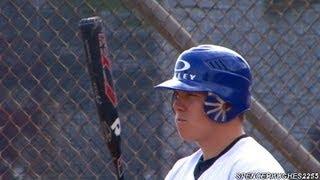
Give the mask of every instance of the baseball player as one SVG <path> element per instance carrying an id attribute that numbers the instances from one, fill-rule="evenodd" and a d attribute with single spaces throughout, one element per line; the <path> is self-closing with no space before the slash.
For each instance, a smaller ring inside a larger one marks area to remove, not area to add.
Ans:
<path id="1" fill-rule="evenodd" d="M 200 149 L 191 155 L 178 160 L 166 176 L 165 180 L 190 180 L 194 179 L 205 180 L 213 179 L 217 180 L 240 179 L 268 179 L 268 173 L 284 173 L 283 168 L 267 150 L 251 137 L 245 134 L 243 125 L 244 117 L 244 113 L 250 108 L 250 91 L 252 82 L 252 78 L 250 68 L 245 59 L 237 53 L 227 48 L 213 45 L 201 45 L 184 51 L 177 59 L 175 66 L 173 78 L 162 83 L 155 87 L 173 90 L 172 107 L 175 114 L 175 121 L 179 134 L 184 140 L 196 142 Z"/>

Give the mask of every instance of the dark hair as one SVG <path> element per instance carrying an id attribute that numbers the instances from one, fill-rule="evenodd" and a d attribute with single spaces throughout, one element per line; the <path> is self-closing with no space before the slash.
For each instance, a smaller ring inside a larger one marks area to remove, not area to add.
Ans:
<path id="1" fill-rule="evenodd" d="M 238 116 L 242 123 L 243 121 L 244 123 L 245 118 L 245 114 L 243 113 L 239 114 Z"/>

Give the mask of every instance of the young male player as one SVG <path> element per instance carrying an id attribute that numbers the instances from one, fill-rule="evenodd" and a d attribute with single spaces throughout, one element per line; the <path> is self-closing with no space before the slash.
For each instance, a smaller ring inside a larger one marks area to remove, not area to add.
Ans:
<path id="1" fill-rule="evenodd" d="M 224 47 L 212 45 L 201 45 L 184 51 L 177 59 L 175 66 L 173 78 L 162 83 L 155 87 L 173 90 L 173 100 L 172 104 L 175 115 L 175 120 L 178 131 L 181 137 L 187 141 L 193 141 L 197 143 L 200 149 L 191 155 L 178 160 L 167 175 L 165 180 L 187 180 L 192 179 L 207 180 L 212 179 L 217 180 L 240 179 L 244 178 L 259 179 L 265 179 L 273 173 L 284 173 L 283 168 L 267 150 L 251 137 L 245 134 L 243 126 L 244 116 L 244 112 L 248 110 L 250 106 L 250 92 L 252 81 L 252 77 L 249 65 L 244 58 L 237 53 Z"/>

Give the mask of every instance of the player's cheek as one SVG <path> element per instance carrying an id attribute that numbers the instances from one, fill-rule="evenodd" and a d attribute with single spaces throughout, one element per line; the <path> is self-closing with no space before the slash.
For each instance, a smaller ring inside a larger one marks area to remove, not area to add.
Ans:
<path id="1" fill-rule="evenodd" d="M 184 127 L 177 126 L 177 129 L 179 134 L 182 139 L 187 140 L 191 140 L 195 138 L 193 138 L 194 134 L 193 136 L 194 133 L 192 132 L 195 132 L 194 129 L 195 131 L 194 127 L 190 126 L 189 127 L 187 126 L 182 126 Z"/>

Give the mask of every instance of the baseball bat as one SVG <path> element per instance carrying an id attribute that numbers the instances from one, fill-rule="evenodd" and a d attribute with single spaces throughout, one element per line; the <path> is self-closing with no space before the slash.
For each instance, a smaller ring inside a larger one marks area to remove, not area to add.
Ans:
<path id="1" fill-rule="evenodd" d="M 84 18 L 80 20 L 79 24 L 79 28 L 81 33 L 81 37 L 84 43 L 84 47 L 85 51 L 87 68 L 90 76 L 94 95 L 95 102 L 97 109 L 103 134 L 106 141 L 112 157 L 116 170 L 117 179 L 122 180 L 124 176 L 123 175 L 123 162 L 121 156 L 121 139 L 120 135 L 121 131 L 120 120 L 118 116 L 117 107 L 117 100 L 115 92 L 113 86 L 113 82 L 111 74 L 111 62 L 108 55 L 108 48 L 106 42 L 106 35 L 105 37 L 103 22 L 101 18 L 97 16 L 94 17 Z"/>

